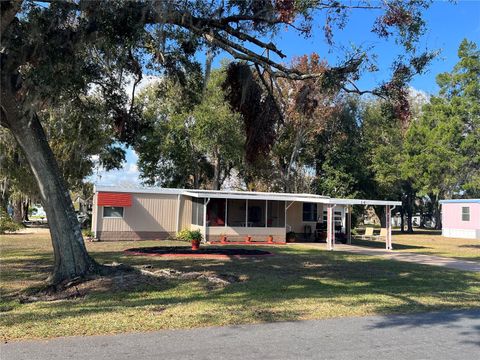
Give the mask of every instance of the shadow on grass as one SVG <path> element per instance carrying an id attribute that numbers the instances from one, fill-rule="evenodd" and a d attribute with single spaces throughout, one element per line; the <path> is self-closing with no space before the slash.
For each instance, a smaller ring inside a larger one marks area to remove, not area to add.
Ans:
<path id="1" fill-rule="evenodd" d="M 478 244 L 467 244 L 469 245 L 465 244 L 467 245 L 459 245 L 460 248 L 467 248 L 480 249 L 480 244 L 476 245 Z"/>
<path id="2" fill-rule="evenodd" d="M 352 245 L 362 246 L 367 247 L 378 248 L 385 249 L 385 242 L 383 241 L 362 240 L 360 239 L 352 239 Z M 394 249 L 399 250 L 407 250 L 422 249 L 426 249 L 427 247 L 416 245 L 411 245 L 399 244 L 394 242 L 393 245 Z"/>

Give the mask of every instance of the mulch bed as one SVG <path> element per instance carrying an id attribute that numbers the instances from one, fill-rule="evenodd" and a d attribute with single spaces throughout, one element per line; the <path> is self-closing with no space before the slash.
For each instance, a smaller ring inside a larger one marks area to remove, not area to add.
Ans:
<path id="1" fill-rule="evenodd" d="M 249 241 L 251 242 L 245 241 L 228 241 L 224 242 L 218 241 L 210 241 L 209 244 L 220 245 L 259 245 L 263 246 L 282 245 L 287 245 L 287 243 L 285 242 L 274 242 L 268 243 L 270 242 L 256 241 Z"/>
<path id="2" fill-rule="evenodd" d="M 124 253 L 131 255 L 151 256 L 170 257 L 179 257 L 202 258 L 206 259 L 213 258 L 234 258 L 251 257 L 272 256 L 273 254 L 267 251 L 255 249 L 227 248 L 201 248 L 198 250 L 192 250 L 191 247 L 147 247 L 143 248 L 133 248 L 125 250 Z"/>

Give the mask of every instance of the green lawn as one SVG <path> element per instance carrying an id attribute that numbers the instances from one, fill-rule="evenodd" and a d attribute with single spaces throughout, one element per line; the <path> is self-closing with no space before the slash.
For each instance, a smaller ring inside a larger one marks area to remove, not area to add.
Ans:
<path id="1" fill-rule="evenodd" d="M 268 247 L 276 256 L 259 259 L 229 260 L 168 260 L 152 257 L 126 256 L 121 251 L 129 247 L 159 245 L 160 242 L 145 242 L 87 243 L 88 249 L 99 262 L 110 263 L 114 261 L 136 265 L 151 265 L 152 269 L 169 268 L 184 271 L 206 271 L 219 274 L 234 274 L 243 281 L 223 287 L 212 288 L 202 281 L 163 280 L 153 284 L 140 283 L 127 291 L 120 286 L 105 284 L 79 299 L 22 304 L 14 297 L 17 292 L 39 284 L 49 273 L 52 260 L 50 240 L 47 233 L 30 233 L 0 236 L 1 280 L 0 331 L 5 340 L 77 335 L 109 334 L 122 332 L 253 323 L 271 321 L 312 319 L 435 310 L 446 308 L 480 307 L 480 274 L 384 260 L 370 257 L 331 252 L 302 246 L 288 246 Z M 171 245 L 175 242 L 162 242 Z"/>
<path id="2" fill-rule="evenodd" d="M 480 240 L 471 239 L 449 238 L 441 236 L 441 231 L 422 230 L 416 229 L 414 234 L 403 234 L 399 232 L 394 232 L 393 239 L 393 246 L 395 251 L 402 252 L 413 252 L 469 260 L 480 261 Z M 385 246 L 384 241 L 374 241 L 354 240 L 353 243 L 357 245 L 384 248 Z"/>

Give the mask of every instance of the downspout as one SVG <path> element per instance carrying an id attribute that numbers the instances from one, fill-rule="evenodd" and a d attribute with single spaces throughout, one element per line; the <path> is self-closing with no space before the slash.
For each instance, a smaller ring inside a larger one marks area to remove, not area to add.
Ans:
<path id="1" fill-rule="evenodd" d="M 180 230 L 180 214 L 181 194 L 178 194 L 177 197 L 177 209 L 176 226 L 176 232 L 178 233 Z"/>
<path id="2" fill-rule="evenodd" d="M 285 201 L 285 223 L 284 221 L 285 227 L 285 232 L 287 229 L 287 212 L 291 205 L 293 205 L 294 201 L 290 202 L 290 203 L 287 207 L 287 201 Z M 290 230 L 291 232 L 291 227 L 288 225 L 290 228 L 289 232 Z"/>
<path id="3" fill-rule="evenodd" d="M 207 198 L 205 202 L 204 200 L 204 210 L 203 217 L 204 235 L 204 242 L 207 242 L 207 206 L 210 200 L 210 198 Z"/>
<path id="4" fill-rule="evenodd" d="M 93 206 L 92 208 L 93 214 L 92 218 L 94 218 L 94 221 L 92 221 L 92 230 L 93 236 L 96 240 L 97 236 L 98 222 L 98 199 L 98 194 L 94 189 Z"/>

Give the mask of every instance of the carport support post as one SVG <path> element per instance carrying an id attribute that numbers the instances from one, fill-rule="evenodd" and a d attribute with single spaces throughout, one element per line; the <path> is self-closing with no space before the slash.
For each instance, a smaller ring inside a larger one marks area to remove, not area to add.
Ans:
<path id="1" fill-rule="evenodd" d="M 392 250 L 392 233 L 391 214 L 391 210 L 389 205 L 386 205 L 385 213 L 386 219 L 386 226 L 387 230 L 386 241 L 386 249 L 388 250 Z"/>
<path id="2" fill-rule="evenodd" d="M 352 207 L 351 205 L 347 205 L 346 208 L 346 228 L 347 244 L 351 245 L 351 226 L 352 224 L 351 219 Z"/>
<path id="3" fill-rule="evenodd" d="M 332 204 L 328 204 L 327 207 L 327 250 L 333 250 L 334 248 L 334 238 L 333 213 L 334 205 Z"/>

